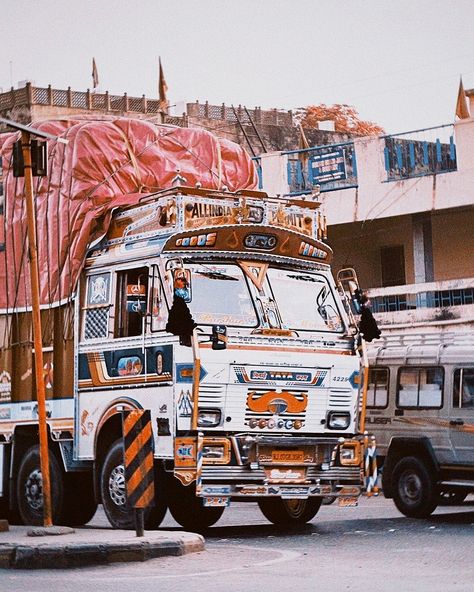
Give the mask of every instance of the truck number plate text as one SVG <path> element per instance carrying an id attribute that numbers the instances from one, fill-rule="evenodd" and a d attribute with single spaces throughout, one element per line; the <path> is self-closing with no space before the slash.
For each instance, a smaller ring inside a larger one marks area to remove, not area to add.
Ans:
<path id="1" fill-rule="evenodd" d="M 272 462 L 279 463 L 300 463 L 304 462 L 304 451 L 300 450 L 273 450 L 272 453 Z"/>

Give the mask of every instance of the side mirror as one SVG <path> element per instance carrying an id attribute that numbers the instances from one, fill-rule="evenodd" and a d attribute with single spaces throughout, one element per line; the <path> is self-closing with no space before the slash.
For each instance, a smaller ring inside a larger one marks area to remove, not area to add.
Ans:
<path id="1" fill-rule="evenodd" d="M 361 299 L 362 293 L 358 285 L 354 282 L 349 282 L 349 289 L 351 298 L 351 302 L 353 307 L 356 314 L 361 314 Z"/>
<path id="2" fill-rule="evenodd" d="M 191 278 L 191 274 L 190 270 L 181 268 L 177 268 L 173 270 L 173 289 L 174 295 L 179 296 L 187 303 L 190 303 L 192 299 Z"/>
<path id="3" fill-rule="evenodd" d="M 226 349 L 227 345 L 227 331 L 226 326 L 222 325 L 212 325 L 211 341 L 213 350 L 222 350 Z"/>

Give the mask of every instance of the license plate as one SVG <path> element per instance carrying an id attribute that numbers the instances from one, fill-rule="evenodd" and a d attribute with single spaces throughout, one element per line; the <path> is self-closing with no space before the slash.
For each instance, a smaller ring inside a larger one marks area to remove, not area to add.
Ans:
<path id="1" fill-rule="evenodd" d="M 273 450 L 272 453 L 272 462 L 277 463 L 285 463 L 289 464 L 298 463 L 304 463 L 304 450 Z"/>
<path id="2" fill-rule="evenodd" d="M 206 507 L 225 507 L 230 505 L 230 498 L 228 497 L 207 497 L 203 498 L 203 505 Z"/>
<path id="3" fill-rule="evenodd" d="M 308 499 L 309 495 L 309 488 L 285 488 L 280 488 L 281 499 Z"/>
<path id="4" fill-rule="evenodd" d="M 358 506 L 358 497 L 345 496 L 343 497 L 339 497 L 338 500 L 338 505 L 341 507 L 354 507 Z"/>

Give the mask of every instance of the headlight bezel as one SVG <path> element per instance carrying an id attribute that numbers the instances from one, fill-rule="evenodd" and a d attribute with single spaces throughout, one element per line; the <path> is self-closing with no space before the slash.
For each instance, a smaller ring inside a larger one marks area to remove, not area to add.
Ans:
<path id="1" fill-rule="evenodd" d="M 200 408 L 198 412 L 197 424 L 199 428 L 214 428 L 218 427 L 222 425 L 222 410 L 218 408 Z M 203 421 L 205 415 L 207 415 L 208 417 L 213 416 L 216 418 L 212 421 Z"/>
<path id="2" fill-rule="evenodd" d="M 218 465 L 224 465 L 229 464 L 231 457 L 231 442 L 226 438 L 204 438 L 203 443 L 203 464 Z M 216 452 L 222 449 L 222 453 L 218 456 L 206 455 L 206 448 L 209 454 L 213 450 Z"/>
<path id="3" fill-rule="evenodd" d="M 348 429 L 351 423 L 351 413 L 348 411 L 329 411 L 327 415 L 326 425 L 328 429 L 335 431 L 344 431 Z M 334 422 L 341 419 L 344 419 L 344 422 L 338 422 L 336 425 Z"/>
<path id="4" fill-rule="evenodd" d="M 345 441 L 339 445 L 339 452 L 338 456 L 340 465 L 345 466 L 359 466 L 361 463 L 361 443 L 355 440 L 351 440 L 349 441 Z M 344 457 L 344 453 L 348 453 L 352 453 L 348 456 Z"/>

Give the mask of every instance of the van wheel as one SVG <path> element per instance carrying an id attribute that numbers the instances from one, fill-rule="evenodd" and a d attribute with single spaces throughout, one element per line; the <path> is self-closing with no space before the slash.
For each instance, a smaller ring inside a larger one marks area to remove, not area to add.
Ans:
<path id="1" fill-rule="evenodd" d="M 134 510 L 127 501 L 126 491 L 123 442 L 121 438 L 113 442 L 106 455 L 102 467 L 100 478 L 100 489 L 104 511 L 112 527 L 118 529 L 135 529 L 135 514 Z M 144 515 L 145 529 L 149 530 L 158 528 L 164 518 L 167 508 L 165 501 L 164 485 L 162 480 L 156 477 L 161 476 L 161 471 L 155 471 L 155 506 L 145 509 Z"/>
<path id="2" fill-rule="evenodd" d="M 19 515 L 24 525 L 40 526 L 44 524 L 43 507 L 43 486 L 39 446 L 35 445 L 29 448 L 24 455 L 20 464 L 16 484 L 16 492 Z M 52 522 L 58 524 L 62 513 L 64 498 L 64 475 L 53 452 L 49 449 L 49 459 L 50 481 L 52 516 Z"/>
<path id="3" fill-rule="evenodd" d="M 285 499 L 269 497 L 270 498 L 263 498 L 258 501 L 259 508 L 267 519 L 274 524 L 279 526 L 302 525 L 310 521 L 315 517 L 321 506 L 323 498 L 317 497 L 313 497 L 306 499 Z"/>
<path id="4" fill-rule="evenodd" d="M 396 506 L 402 514 L 408 517 L 419 518 L 426 518 L 434 511 L 438 504 L 438 497 L 435 490 L 432 476 L 422 461 L 415 457 L 407 457 L 401 459 L 395 466 L 392 474 L 393 492 L 393 498 Z"/>
<path id="5" fill-rule="evenodd" d="M 203 500 L 195 495 L 196 489 L 194 484 L 183 486 L 180 481 L 172 475 L 168 475 L 169 495 L 168 502 L 170 511 L 174 519 L 186 530 L 194 532 L 203 530 L 215 524 L 223 514 L 225 507 L 207 507 L 203 506 Z"/>

